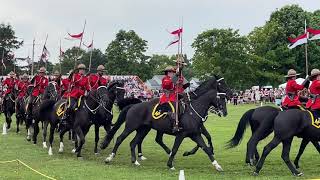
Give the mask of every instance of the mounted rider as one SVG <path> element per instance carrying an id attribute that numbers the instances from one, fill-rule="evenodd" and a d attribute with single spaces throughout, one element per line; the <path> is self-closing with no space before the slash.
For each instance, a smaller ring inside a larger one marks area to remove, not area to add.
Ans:
<path id="1" fill-rule="evenodd" d="M 165 69 L 165 75 L 162 80 L 162 89 L 164 93 L 160 98 L 160 104 L 168 103 L 168 102 L 172 103 L 174 102 L 176 103 L 175 108 L 175 113 L 168 113 L 169 117 L 173 120 L 174 120 L 173 132 L 176 132 L 182 129 L 179 126 L 179 116 L 180 110 L 179 112 L 180 107 L 178 101 L 184 96 L 184 92 L 185 88 L 187 88 L 189 84 L 185 83 L 185 79 L 182 74 L 183 67 L 186 65 L 182 56 L 179 55 L 177 60 L 176 61 L 176 68 L 170 66 Z"/>
<path id="2" fill-rule="evenodd" d="M 4 97 L 5 97 L 12 92 L 13 92 L 13 90 L 18 83 L 19 82 L 17 78 L 16 80 L 16 75 L 12 70 L 8 75 L 9 77 L 4 80 L 3 83 L 3 87 L 6 87 L 7 88 L 5 92 L 4 93 Z"/>
<path id="3" fill-rule="evenodd" d="M 318 69 L 313 69 L 311 72 L 310 79 L 312 82 L 312 83 L 309 88 L 310 94 L 311 92 L 310 97 L 306 105 L 307 108 L 311 110 L 319 111 L 320 109 L 320 70 Z M 320 115 L 319 113 L 316 114 Z"/>
<path id="4" fill-rule="evenodd" d="M 17 85 L 19 81 L 18 80 L 17 78 L 16 80 L 16 75 L 12 70 L 8 75 L 9 77 L 4 80 L 2 85 L 3 87 L 1 88 L 7 89 L 4 92 L 3 96 L 2 109 L 3 110 L 6 108 L 4 107 L 6 103 L 5 102 L 8 98 L 10 94 L 14 91 L 14 88 L 17 88 Z"/>
<path id="5" fill-rule="evenodd" d="M 18 89 L 18 98 L 17 96 L 18 100 L 24 99 L 23 98 L 27 95 L 27 91 L 28 87 L 30 84 L 28 75 L 25 72 L 21 77 L 21 81 L 19 81 L 17 85 Z"/>
<path id="6" fill-rule="evenodd" d="M 51 82 L 54 86 L 59 96 L 61 93 L 60 94 L 61 90 L 61 75 L 59 71 L 55 71 L 53 74 L 53 78 Z"/>
<path id="7" fill-rule="evenodd" d="M 103 77 L 105 71 L 105 67 L 103 65 L 99 65 L 97 68 L 97 73 L 95 74 L 90 74 L 89 79 L 90 90 L 95 90 L 100 86 L 106 86 L 108 84 L 108 80 L 107 79 Z"/>
<path id="8" fill-rule="evenodd" d="M 72 74 L 73 70 L 71 70 L 67 73 L 68 77 L 61 80 L 61 90 L 60 94 L 61 92 L 61 97 L 65 99 L 67 99 L 69 96 L 70 90 L 69 88 L 72 77 Z"/>
<path id="9" fill-rule="evenodd" d="M 87 93 L 90 89 L 88 81 L 88 79 L 85 74 L 86 68 L 87 67 L 83 64 L 79 64 L 76 70 L 78 72 L 73 73 L 70 84 L 69 86 L 71 90 L 69 96 L 69 104 L 67 108 L 66 112 L 62 119 L 62 120 L 66 120 L 66 118 L 70 116 L 72 112 L 76 110 L 77 108 L 77 103 L 81 97 L 87 94 Z"/>
<path id="10" fill-rule="evenodd" d="M 300 105 L 302 104 L 299 99 L 298 91 L 300 91 L 304 89 L 304 88 L 308 88 L 309 84 L 309 80 L 307 78 L 302 84 L 302 85 L 297 84 L 295 80 L 298 75 L 294 69 L 290 69 L 285 77 L 287 78 L 287 84 L 285 89 L 286 93 L 286 95 L 282 103 L 282 107 L 286 109 L 299 109 L 304 108 Z"/>

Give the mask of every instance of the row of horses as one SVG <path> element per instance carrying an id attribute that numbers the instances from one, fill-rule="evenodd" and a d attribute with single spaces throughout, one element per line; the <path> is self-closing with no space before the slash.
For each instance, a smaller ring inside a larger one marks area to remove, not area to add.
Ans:
<path id="1" fill-rule="evenodd" d="M 37 136 L 39 132 L 38 122 L 43 122 L 43 147 L 47 147 L 46 142 L 47 127 L 50 123 L 49 149 L 48 151 L 49 155 L 53 154 L 53 145 L 54 132 L 59 129 L 60 137 L 59 152 L 63 152 L 63 137 L 66 132 L 71 130 L 74 136 L 75 144 L 73 151 L 81 160 L 81 150 L 85 141 L 85 137 L 92 125 L 95 127 L 95 144 L 94 153 L 98 153 L 99 127 L 103 126 L 106 131 L 106 135 L 100 146 L 101 150 L 107 148 L 121 126 L 125 123 L 124 129 L 116 141 L 111 154 L 105 159 L 105 163 L 110 163 L 115 157 L 118 149 L 121 144 L 134 130 L 136 134 L 130 143 L 131 158 L 131 162 L 139 167 L 140 164 L 137 157 L 141 160 L 147 159 L 143 156 L 142 147 L 143 141 L 152 128 L 158 132 L 155 141 L 160 145 L 169 156 L 167 167 L 174 170 L 173 161 L 178 150 L 181 144 L 185 138 L 189 138 L 197 144 L 191 151 L 184 152 L 184 156 L 195 154 L 200 147 L 208 156 L 215 169 L 219 171 L 223 170 L 219 163 L 214 157 L 214 150 L 211 137 L 204 125 L 208 115 L 208 111 L 212 110 L 220 115 L 227 116 L 226 100 L 232 96 L 232 92 L 222 77 L 214 75 L 193 91 L 188 93 L 183 99 L 179 117 L 180 125 L 183 129 L 178 132 L 172 132 L 173 122 L 169 116 L 164 116 L 160 119 L 155 119 L 152 115 L 153 108 L 159 103 L 159 99 L 155 99 L 145 102 L 132 98 L 123 98 L 124 94 L 123 83 L 119 82 L 111 82 L 108 87 L 102 86 L 96 90 L 92 91 L 78 102 L 78 109 L 68 119 L 67 123 L 62 123 L 61 119 L 67 104 L 67 100 L 58 98 L 54 86 L 47 86 L 45 94 L 49 98 L 37 101 L 38 105 L 33 108 L 32 122 L 26 123 L 28 129 L 33 128 L 33 143 L 37 143 Z M 274 107 L 267 106 L 250 110 L 243 115 L 239 122 L 238 127 L 234 136 L 229 142 L 229 147 L 235 147 L 240 143 L 247 125 L 250 124 L 252 132 L 252 136 L 248 143 L 246 158 L 246 162 L 256 166 L 255 175 L 259 173 L 266 157 L 272 149 L 282 142 L 284 146 L 282 154 L 283 159 L 294 175 L 299 176 L 303 174 L 297 170 L 299 159 L 306 145 L 311 141 L 320 152 L 319 143 L 318 145 L 320 130 L 311 125 L 309 111 L 304 111 L 295 109 L 284 111 Z M 303 138 L 299 153 L 295 161 L 296 167 L 293 167 L 289 159 L 289 154 L 292 140 L 294 136 Z M 275 133 L 273 140 L 265 147 L 262 156 L 260 157 L 256 147 L 258 142 L 273 132 Z M 175 136 L 174 144 L 171 150 L 163 141 L 163 134 Z M 112 124 L 113 115 L 112 110 L 115 100 L 120 110 L 120 113 L 116 122 Z M 205 142 L 201 134 L 207 138 L 208 146 Z M 136 153 L 136 147 L 138 150 L 138 157 Z"/>

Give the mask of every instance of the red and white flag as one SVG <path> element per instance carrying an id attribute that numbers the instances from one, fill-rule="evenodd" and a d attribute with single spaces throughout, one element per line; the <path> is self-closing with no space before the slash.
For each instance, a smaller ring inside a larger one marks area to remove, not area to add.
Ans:
<path id="1" fill-rule="evenodd" d="M 309 28 L 308 27 L 307 32 L 309 32 L 309 34 L 314 35 L 308 40 L 315 40 L 320 39 L 320 30 L 312 29 L 313 28 Z"/>
<path id="2" fill-rule="evenodd" d="M 50 56 L 50 54 L 45 45 L 43 48 L 42 54 L 40 58 L 41 61 L 48 61 L 48 60 Z"/>
<path id="3" fill-rule="evenodd" d="M 296 38 L 290 38 L 289 36 L 288 41 L 289 39 L 290 43 L 288 46 L 289 49 L 292 49 L 300 45 L 305 44 L 307 43 L 308 39 L 308 33 L 305 33 L 301 35 Z"/>
<path id="4" fill-rule="evenodd" d="M 88 45 L 87 46 L 84 42 L 83 45 L 89 49 L 92 49 L 93 45 L 93 41 L 90 42 L 92 43 Z"/>
<path id="5" fill-rule="evenodd" d="M 170 32 L 170 34 L 174 36 L 174 39 L 166 46 L 168 47 L 179 42 L 181 37 L 182 31 L 183 33 L 183 28 L 180 28 L 174 31 Z"/>

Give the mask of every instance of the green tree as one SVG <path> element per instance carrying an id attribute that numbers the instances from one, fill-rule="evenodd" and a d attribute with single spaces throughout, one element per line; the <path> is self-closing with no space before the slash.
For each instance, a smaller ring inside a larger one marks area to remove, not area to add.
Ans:
<path id="1" fill-rule="evenodd" d="M 109 74 L 125 75 L 129 74 L 138 75 L 143 81 L 152 77 L 152 70 L 149 65 L 148 62 L 149 57 L 144 54 L 147 49 L 147 41 L 138 36 L 133 30 L 126 31 L 120 30 L 116 35 L 116 37 L 108 46 L 105 53 L 107 61 L 106 68 Z"/>
<path id="2" fill-rule="evenodd" d="M 13 28 L 10 24 L 2 24 L 4 23 L 0 24 L 0 58 L 1 60 L 3 55 L 4 59 L 4 62 L 7 68 L 2 72 L 0 73 L 6 74 L 13 70 L 14 69 L 13 64 L 14 57 L 12 53 L 13 50 L 17 49 L 23 45 L 23 41 L 19 41 L 17 37 L 15 36 L 15 32 Z"/>
<path id="3" fill-rule="evenodd" d="M 73 47 L 71 48 L 66 50 L 62 58 L 61 63 L 61 73 L 64 74 L 68 73 L 70 71 L 68 70 L 74 69 L 75 64 L 75 60 L 77 60 L 77 64 L 82 63 L 83 63 L 84 60 L 83 59 L 86 52 L 82 49 L 79 49 L 79 47 Z M 60 68 L 59 66 L 58 68 Z M 56 67 L 57 69 L 57 66 Z"/>
<path id="4" fill-rule="evenodd" d="M 237 30 L 235 31 L 231 29 L 211 29 L 213 30 L 208 30 L 198 35 L 192 45 L 195 50 L 195 53 L 193 59 L 193 69 L 196 76 L 203 79 L 208 76 L 212 76 L 214 74 L 219 74 L 224 76 L 230 86 L 237 89 L 241 89 L 251 84 L 254 79 L 252 73 L 251 64 L 248 53 L 248 39 L 244 36 L 240 36 Z"/>

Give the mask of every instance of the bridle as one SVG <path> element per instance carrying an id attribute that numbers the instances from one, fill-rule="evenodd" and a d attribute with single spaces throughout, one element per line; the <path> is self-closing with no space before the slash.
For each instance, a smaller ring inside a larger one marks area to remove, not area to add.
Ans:
<path id="1" fill-rule="evenodd" d="M 106 105 L 105 101 L 103 101 L 103 98 L 99 95 L 99 98 L 97 98 L 90 93 L 89 92 L 89 96 L 94 102 L 98 104 L 99 105 L 95 108 L 90 108 L 88 104 L 87 103 L 87 99 L 84 100 L 84 104 L 87 109 L 93 114 L 96 114 L 99 108 L 101 107 L 105 110 L 110 114 L 113 115 L 113 114 L 112 110 L 109 110 L 109 109 L 105 107 Z M 103 88 L 107 89 L 107 87 L 105 86 L 99 86 L 96 91 L 96 95 L 97 94 L 100 94 L 98 93 L 99 89 Z M 106 94 L 105 96 L 107 96 Z M 112 107 L 110 108 L 112 109 Z"/>

